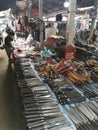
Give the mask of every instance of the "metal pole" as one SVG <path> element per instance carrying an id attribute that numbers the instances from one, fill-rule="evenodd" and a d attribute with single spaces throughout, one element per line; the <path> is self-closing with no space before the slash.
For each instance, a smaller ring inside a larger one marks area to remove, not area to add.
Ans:
<path id="1" fill-rule="evenodd" d="M 28 15 L 29 21 L 31 19 L 32 15 L 32 1 L 30 0 L 28 0 Z"/>
<path id="2" fill-rule="evenodd" d="M 28 21 L 29 23 L 32 16 L 32 1 L 30 0 L 26 0 L 27 4 L 26 16 L 28 17 Z M 30 34 L 31 32 L 31 27 L 30 29 L 29 25 L 27 25 L 27 29 Z"/>
<path id="3" fill-rule="evenodd" d="M 43 4 L 43 0 L 39 0 L 39 18 L 43 21 Z M 43 40 L 43 23 L 42 21 L 41 23 L 40 24 L 40 41 L 42 44 Z"/>
<path id="4" fill-rule="evenodd" d="M 72 44 L 73 43 L 74 35 L 74 24 L 75 20 L 76 8 L 76 0 L 69 0 L 69 11 L 68 18 L 68 22 L 67 27 L 68 25 L 67 30 L 67 41 L 68 43 L 66 44 Z"/>
<path id="5" fill-rule="evenodd" d="M 39 0 L 39 18 L 42 19 L 43 17 L 43 0 Z"/>

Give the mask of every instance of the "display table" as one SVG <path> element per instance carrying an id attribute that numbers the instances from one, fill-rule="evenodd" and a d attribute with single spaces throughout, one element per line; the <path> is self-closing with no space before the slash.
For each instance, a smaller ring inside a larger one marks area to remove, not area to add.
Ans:
<path id="1" fill-rule="evenodd" d="M 31 130 L 32 129 L 41 129 L 45 130 L 48 129 L 52 130 L 56 129 L 63 130 L 76 130 L 73 124 L 68 118 L 69 117 L 65 116 L 64 111 L 61 106 L 58 102 L 56 98 L 55 98 L 53 93 L 50 91 L 49 87 L 44 84 L 42 80 L 37 74 L 37 73 L 34 69 L 34 67 L 31 60 L 30 62 L 29 59 L 24 59 L 24 58 L 22 59 L 18 59 L 15 64 L 16 72 L 16 74 L 18 85 L 21 91 L 21 94 L 24 106 L 24 115 L 26 119 L 28 128 Z"/>
<path id="2" fill-rule="evenodd" d="M 34 129 L 40 129 L 40 128 L 44 129 L 48 128 L 52 130 L 55 126 L 55 129 L 64 130 L 79 130 L 84 128 L 88 130 L 88 128 L 93 128 L 91 129 L 97 128 L 97 110 L 98 104 L 97 93 L 92 90 L 90 84 L 85 84 L 84 87 L 80 87 L 70 85 L 67 81 L 63 80 L 63 76 L 56 79 L 46 80 L 45 79 L 45 78 L 40 77 L 39 73 L 37 72 L 35 68 L 38 67 L 39 63 L 37 62 L 44 63 L 43 59 L 40 57 L 38 58 L 33 59 L 35 60 L 27 59 L 28 58 L 17 59 L 16 64 L 16 73 L 17 77 L 18 85 L 20 88 L 23 102 L 24 106 L 24 114 L 26 118 L 28 128 L 31 130 L 31 128 Z M 69 97 L 65 100 L 63 94 L 64 95 L 68 93 L 62 93 L 63 95 L 60 95 L 60 101 L 58 96 L 58 99 L 54 90 L 59 87 L 59 91 L 64 90 L 69 93 L 68 95 Z M 80 93 L 83 100 L 79 100 Z M 84 97 L 84 95 L 83 91 L 87 93 Z M 72 100 L 74 99 L 79 99 L 77 100 Z M 87 116 L 86 112 L 87 113 L 89 114 Z M 59 85 L 61 84 L 62 86 Z M 75 91 L 75 96 L 74 94 Z"/>
<path id="3" fill-rule="evenodd" d="M 98 83 L 97 79 L 96 82 L 90 77 L 89 73 L 92 74 L 92 73 L 97 75 L 96 71 L 95 70 L 96 66 L 98 63 L 98 61 L 94 59 L 86 59 L 84 64 L 83 60 L 80 62 L 79 60 L 74 62 L 64 61 L 63 65 L 62 62 L 58 63 L 53 59 L 51 63 L 47 63 L 47 62 L 46 58 L 42 58 L 40 55 L 32 58 L 32 59 L 24 57 L 18 55 L 16 49 L 13 54 L 17 54 L 15 63 L 16 75 L 18 86 L 20 88 L 22 99 L 24 106 L 24 115 L 26 119 L 28 128 L 31 130 L 48 130 L 46 129 L 55 130 L 97 130 L 98 126 Z M 25 55 L 27 53 L 29 54 L 29 47 L 27 50 L 22 48 Z M 74 69 L 73 63 L 78 67 Z M 64 65 L 63 67 L 61 66 Z M 80 75 L 83 74 L 82 76 Z M 73 81 L 75 82 L 70 82 Z"/>

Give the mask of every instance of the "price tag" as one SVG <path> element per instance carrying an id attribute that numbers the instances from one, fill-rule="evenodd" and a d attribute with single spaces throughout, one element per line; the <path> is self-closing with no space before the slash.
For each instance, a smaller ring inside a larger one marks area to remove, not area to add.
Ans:
<path id="1" fill-rule="evenodd" d="M 66 47 L 65 58 L 67 60 L 71 60 L 75 58 L 75 50 L 74 46 L 70 44 L 71 45 L 67 45 Z"/>

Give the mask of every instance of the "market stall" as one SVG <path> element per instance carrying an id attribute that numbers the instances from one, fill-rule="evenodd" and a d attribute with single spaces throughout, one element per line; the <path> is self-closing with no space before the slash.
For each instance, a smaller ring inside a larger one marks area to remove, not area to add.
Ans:
<path id="1" fill-rule="evenodd" d="M 56 39 L 52 39 L 51 46 L 51 48 L 48 48 L 46 43 L 43 50 L 39 49 L 39 51 L 35 49 L 38 45 L 35 43 L 31 45 L 26 44 L 26 43 L 21 41 L 19 45 L 18 46 L 18 52 L 20 47 L 22 51 L 23 54 L 25 51 L 25 56 L 23 57 L 17 55 L 15 62 L 16 74 L 17 82 L 20 89 L 21 94 L 23 103 L 24 105 L 24 116 L 26 117 L 27 125 L 30 130 L 33 129 L 49 129 L 53 130 L 56 129 L 63 130 L 61 129 L 68 130 L 93 129 L 93 130 L 98 128 L 98 115 L 97 111 L 98 105 L 98 68 L 98 60 L 97 56 L 90 52 L 90 48 L 88 52 L 89 53 L 82 53 L 82 51 L 76 52 L 74 57 L 70 57 L 73 59 L 68 59 L 61 57 L 58 58 L 56 54 L 56 48 L 54 54 L 53 50 L 58 44 L 57 48 L 63 45 Z M 66 46 L 65 49 L 66 51 Z M 33 55 L 36 54 L 38 55 Z"/>

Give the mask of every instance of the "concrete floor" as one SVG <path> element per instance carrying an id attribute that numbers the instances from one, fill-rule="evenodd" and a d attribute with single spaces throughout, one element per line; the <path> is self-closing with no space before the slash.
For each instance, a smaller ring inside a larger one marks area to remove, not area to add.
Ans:
<path id="1" fill-rule="evenodd" d="M 27 130 L 25 119 L 23 115 L 23 108 L 21 100 L 19 93 L 19 91 L 16 84 L 15 77 L 14 65 L 12 64 L 13 65 L 8 64 L 8 60 L 6 55 L 5 50 L 0 50 L 0 130 Z"/>

